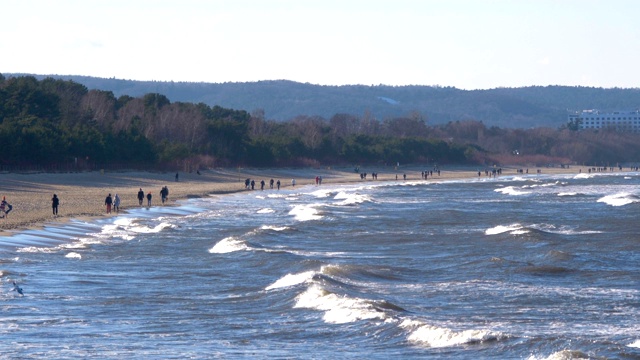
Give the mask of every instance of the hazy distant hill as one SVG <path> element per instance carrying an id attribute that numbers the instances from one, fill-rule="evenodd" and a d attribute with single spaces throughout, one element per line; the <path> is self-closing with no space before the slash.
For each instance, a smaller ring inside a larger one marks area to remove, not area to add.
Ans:
<path id="1" fill-rule="evenodd" d="M 338 113 L 346 113 L 360 116 L 368 112 L 378 119 L 405 116 L 417 111 L 426 118 L 430 125 L 470 119 L 483 121 L 486 125 L 506 128 L 557 127 L 567 122 L 567 110 L 598 109 L 606 111 L 621 110 L 634 110 L 640 108 L 640 89 L 610 89 L 560 86 L 509 88 L 467 91 L 449 87 L 415 86 L 369 86 L 359 85 L 337 86 L 325 86 L 281 80 L 240 83 L 202 83 L 139 81 L 101 78 L 81 76 L 48 75 L 52 77 L 84 84 L 87 88 L 112 91 L 118 97 L 122 95 L 139 96 L 149 93 L 161 93 L 172 101 L 204 103 L 210 106 L 218 105 L 223 107 L 250 111 L 263 108 L 267 119 L 288 120 L 300 115 L 319 116 L 328 119 Z M 6 77 L 28 75 L 41 79 L 48 76 L 29 74 L 5 74 Z"/>

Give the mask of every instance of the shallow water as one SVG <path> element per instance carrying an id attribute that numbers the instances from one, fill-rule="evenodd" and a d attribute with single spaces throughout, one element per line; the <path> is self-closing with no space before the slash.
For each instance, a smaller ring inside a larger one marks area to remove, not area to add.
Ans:
<path id="1" fill-rule="evenodd" d="M 640 243 L 637 221 L 640 210 L 640 173 L 557 176 L 535 175 L 442 182 L 370 182 L 354 185 L 326 185 L 250 192 L 185 201 L 180 207 L 157 207 L 90 222 L 75 221 L 0 239 L 0 268 L 2 280 L 0 330 L 3 357 L 102 358 L 212 358 L 308 358 L 515 358 L 519 359 L 640 358 Z M 11 290 L 14 279 L 24 289 L 24 297 Z"/>

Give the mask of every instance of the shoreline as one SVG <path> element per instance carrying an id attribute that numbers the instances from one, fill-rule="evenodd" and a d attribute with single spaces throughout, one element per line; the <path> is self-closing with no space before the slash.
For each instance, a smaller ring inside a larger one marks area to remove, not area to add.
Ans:
<path id="1" fill-rule="evenodd" d="M 145 197 L 142 207 L 138 205 L 137 194 L 139 189 L 152 194 L 152 207 L 176 205 L 178 201 L 192 198 L 230 194 L 245 191 L 261 191 L 259 181 L 265 179 L 265 191 L 278 191 L 269 189 L 269 179 L 280 180 L 282 190 L 291 188 L 291 180 L 296 178 L 296 186 L 315 185 L 315 176 L 322 176 L 324 184 L 337 184 L 404 181 L 403 174 L 407 174 L 407 181 L 424 181 L 429 182 L 462 179 L 478 178 L 478 169 L 472 166 L 443 168 L 440 175 L 435 174 L 426 180 L 422 180 L 420 166 L 402 167 L 396 171 L 394 167 L 389 166 L 378 169 L 372 167 L 371 171 L 380 171 L 375 181 L 369 175 L 365 181 L 351 168 L 344 167 L 334 168 L 274 169 L 217 169 L 204 171 L 200 174 L 179 172 L 179 181 L 175 181 L 175 173 L 161 173 L 136 171 L 59 173 L 0 173 L 1 194 L 14 208 L 5 218 L 0 218 L 0 245 L 2 239 L 27 230 L 41 229 L 48 225 L 79 219 L 103 218 L 118 215 L 118 213 L 106 214 L 104 201 L 107 194 L 119 194 L 121 201 L 120 211 L 124 213 L 132 209 L 144 208 L 147 202 Z M 504 167 L 504 172 L 498 176 L 535 175 L 540 170 L 540 175 L 557 174 L 576 174 L 587 171 L 589 167 L 576 166 L 568 168 L 535 168 L 527 174 L 519 174 L 516 167 Z M 51 199 L 55 192 L 60 200 L 58 216 L 52 214 Z M 161 205 L 160 190 L 163 186 L 170 188 L 167 204 Z M 246 190 L 243 181 L 248 178 L 257 180 L 255 190 Z M 482 170 L 481 178 L 487 178 Z M 367 172 L 369 168 L 360 171 Z"/>

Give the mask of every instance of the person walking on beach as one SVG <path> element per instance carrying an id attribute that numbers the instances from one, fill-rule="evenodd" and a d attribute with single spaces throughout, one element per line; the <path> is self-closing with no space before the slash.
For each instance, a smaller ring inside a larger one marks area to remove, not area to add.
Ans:
<path id="1" fill-rule="evenodd" d="M 167 199 L 168 195 L 168 189 L 165 185 L 161 190 L 160 193 L 161 197 L 161 201 L 163 205 Z"/>
<path id="2" fill-rule="evenodd" d="M 296 183 L 296 180 L 294 179 L 291 180 L 292 187 L 295 187 Z"/>
<path id="3" fill-rule="evenodd" d="M 146 198 L 147 196 L 147 202 L 148 200 L 147 206 L 149 207 L 151 206 L 152 196 L 151 192 L 148 192 Z"/>
<path id="4" fill-rule="evenodd" d="M 7 217 L 8 213 L 12 210 L 12 205 L 7 202 L 5 196 L 3 196 L 3 199 L 1 203 L 0 201 L 0 210 L 3 212 L 2 217 L 3 218 Z"/>
<path id="5" fill-rule="evenodd" d="M 139 201 L 139 205 L 142 206 L 144 197 L 144 193 L 142 189 L 140 188 L 139 192 L 137 193 L 137 197 Z"/>
<path id="6" fill-rule="evenodd" d="M 114 197 L 113 208 L 116 213 L 120 212 L 119 211 L 120 203 L 121 201 L 119 195 L 116 193 Z"/>
<path id="7" fill-rule="evenodd" d="M 277 186 L 277 190 L 280 190 L 280 186 L 281 184 L 280 180 L 277 180 L 277 184 L 276 182 Z"/>
<path id="8" fill-rule="evenodd" d="M 54 216 L 57 216 L 58 214 L 59 199 L 56 194 L 53 194 L 52 201 L 52 211 Z"/>
<path id="9" fill-rule="evenodd" d="M 109 193 L 107 197 L 105 199 L 106 210 L 107 214 L 110 214 L 112 209 L 113 200 L 111 194 Z"/>

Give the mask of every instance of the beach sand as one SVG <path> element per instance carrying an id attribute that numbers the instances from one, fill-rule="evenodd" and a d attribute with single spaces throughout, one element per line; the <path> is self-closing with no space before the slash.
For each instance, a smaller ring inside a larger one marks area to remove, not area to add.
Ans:
<path id="1" fill-rule="evenodd" d="M 0 236 L 8 236 L 26 229 L 40 228 L 49 224 L 87 217 L 116 216 L 116 213 L 106 214 L 105 199 L 108 194 L 118 194 L 121 199 L 120 213 L 139 206 L 136 193 L 140 190 L 152 193 L 152 206 L 161 206 L 160 190 L 164 185 L 169 188 L 168 202 L 164 206 L 176 205 L 177 201 L 197 197 L 246 191 L 244 184 L 245 179 L 250 178 L 256 181 L 255 191 L 260 191 L 260 179 L 266 182 L 265 191 L 269 191 L 269 179 L 280 180 L 282 189 L 291 188 L 291 179 L 296 179 L 296 186 L 315 185 L 315 176 L 322 176 L 324 184 L 394 181 L 403 181 L 403 175 L 407 174 L 407 181 L 421 181 L 421 170 L 417 167 L 401 168 L 397 170 L 392 166 L 369 170 L 379 173 L 377 180 L 372 180 L 370 174 L 365 181 L 351 168 L 267 169 L 220 169 L 203 171 L 199 174 L 179 172 L 179 181 L 175 182 L 175 173 L 145 172 L 101 172 L 61 173 L 0 173 L 0 196 L 4 197 L 14 208 L 5 218 L 0 218 Z M 477 169 L 469 167 L 454 169 L 441 169 L 440 177 L 436 173 L 426 181 L 438 181 L 478 177 Z M 577 166 L 570 168 L 539 168 L 542 174 L 559 173 L 575 174 L 588 170 Z M 60 200 L 58 216 L 53 216 L 51 202 L 54 193 Z M 504 168 L 502 176 L 518 174 L 515 168 Z M 539 169 L 530 168 L 529 175 L 535 174 Z M 486 177 L 483 170 L 481 177 Z M 368 172 L 366 168 L 360 172 Z M 142 205 L 147 203 L 146 197 Z"/>

